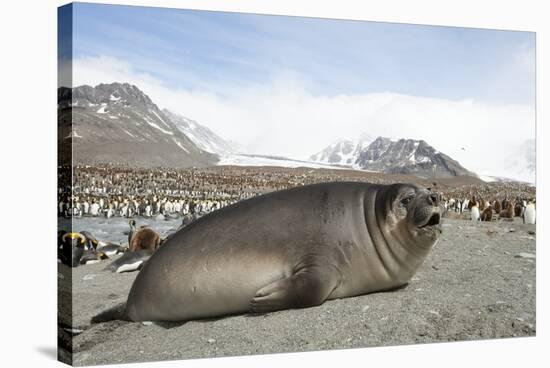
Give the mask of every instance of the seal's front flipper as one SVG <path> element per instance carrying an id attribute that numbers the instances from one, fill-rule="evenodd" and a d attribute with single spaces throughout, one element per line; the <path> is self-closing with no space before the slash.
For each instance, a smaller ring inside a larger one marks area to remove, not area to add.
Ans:
<path id="1" fill-rule="evenodd" d="M 293 308 L 301 308 L 315 306 L 324 302 L 337 285 L 338 281 L 335 277 L 322 270 L 318 267 L 306 267 L 289 277 L 274 282 L 260 289 L 255 295 L 250 304 L 250 309 L 252 313 L 265 313 L 278 310 Z"/>

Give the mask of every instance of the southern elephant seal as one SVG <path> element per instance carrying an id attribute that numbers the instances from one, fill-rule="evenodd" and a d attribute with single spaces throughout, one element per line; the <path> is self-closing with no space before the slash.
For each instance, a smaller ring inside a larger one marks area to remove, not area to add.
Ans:
<path id="1" fill-rule="evenodd" d="M 120 318 L 135 321 L 181 321 L 248 312 L 260 313 L 290 308 L 298 308 L 319 305 L 326 300 L 347 297 L 396 288 L 407 283 L 425 259 L 441 233 L 439 199 L 438 195 L 410 184 L 378 185 L 354 182 L 332 182 L 299 187 L 270 193 L 242 201 L 209 214 L 181 229 L 168 239 L 145 264 L 132 285 L 125 308 L 113 308 Z M 112 318 L 107 311 L 95 317 L 91 322 L 101 322 Z"/>

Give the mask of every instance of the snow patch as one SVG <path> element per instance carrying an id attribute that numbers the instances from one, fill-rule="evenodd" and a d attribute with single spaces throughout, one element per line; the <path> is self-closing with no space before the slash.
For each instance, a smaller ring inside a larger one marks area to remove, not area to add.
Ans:
<path id="1" fill-rule="evenodd" d="M 299 167 L 321 168 L 332 169 L 349 169 L 349 167 L 343 167 L 330 165 L 317 162 L 305 161 L 281 158 L 274 158 L 263 156 L 256 156 L 237 154 L 232 154 L 228 155 L 222 155 L 217 165 L 222 166 L 226 165 L 245 166 L 274 166 L 294 168 Z"/>
<path id="2" fill-rule="evenodd" d="M 120 95 L 119 97 L 115 97 L 112 93 L 110 96 L 110 101 L 116 101 L 120 100 Z"/>
<path id="3" fill-rule="evenodd" d="M 149 110 L 166 126 L 166 127 L 170 128 L 170 124 L 169 126 L 154 110 Z"/>
<path id="4" fill-rule="evenodd" d="M 127 130 L 122 128 L 121 128 L 123 131 L 132 137 L 136 138 L 135 137 L 135 136 Z"/>
<path id="5" fill-rule="evenodd" d="M 97 110 L 97 113 L 101 114 L 105 114 L 106 113 L 105 108 L 106 110 L 106 104 L 104 103 L 103 102 L 101 108 Z"/>
<path id="6" fill-rule="evenodd" d="M 148 119 L 146 120 L 148 123 L 148 124 L 164 133 L 169 135 L 173 135 L 173 132 L 168 131 L 160 127 L 160 126 L 153 122 Z"/>
<path id="7" fill-rule="evenodd" d="M 176 140 L 174 140 L 177 145 L 183 150 L 187 153 L 189 153 L 189 152 L 179 141 L 175 139 Z"/>
<path id="8" fill-rule="evenodd" d="M 359 139 L 351 140 L 339 140 L 334 142 L 324 149 L 309 157 L 309 160 L 316 162 L 337 165 L 344 165 L 349 166 L 355 169 L 361 169 L 356 163 L 361 152 L 373 142 L 373 138 L 363 132 Z M 340 159 L 336 162 L 334 161 L 330 162 L 330 160 L 334 160 L 336 156 Z"/>
<path id="9" fill-rule="evenodd" d="M 479 175 L 479 178 L 485 182 L 493 182 L 497 181 L 494 177 L 482 175 Z"/>

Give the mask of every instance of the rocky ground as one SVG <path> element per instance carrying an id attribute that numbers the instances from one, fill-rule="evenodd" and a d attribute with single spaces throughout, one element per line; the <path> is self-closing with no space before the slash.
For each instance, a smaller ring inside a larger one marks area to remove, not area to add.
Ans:
<path id="1" fill-rule="evenodd" d="M 160 325 L 115 321 L 90 325 L 90 318 L 101 311 L 125 301 L 136 273 L 118 274 L 102 271 L 109 261 L 75 268 L 72 274 L 61 264 L 59 271 L 60 297 L 65 303 L 70 300 L 70 278 L 73 282 L 72 312 L 75 319 L 69 319 L 70 308 L 60 312 L 60 331 L 62 344 L 67 344 L 73 335 L 73 363 L 78 366 L 114 363 L 305 351 L 512 337 L 531 336 L 536 335 L 535 284 L 535 225 L 524 225 L 518 217 L 512 222 L 475 223 L 463 219 L 445 218 L 443 225 L 443 233 L 440 241 L 407 287 L 397 290 L 326 302 L 318 307 L 296 310 L 289 310 L 257 316 L 241 315 L 212 320 L 192 321 L 177 325 Z M 124 227 L 117 223 L 115 232 L 106 230 L 122 240 Z M 60 355 L 68 359 L 68 354 L 61 350 Z M 170 227 L 163 223 L 165 231 Z M 91 222 L 80 225 L 92 226 Z M 77 220 L 75 230 L 80 226 Z"/>

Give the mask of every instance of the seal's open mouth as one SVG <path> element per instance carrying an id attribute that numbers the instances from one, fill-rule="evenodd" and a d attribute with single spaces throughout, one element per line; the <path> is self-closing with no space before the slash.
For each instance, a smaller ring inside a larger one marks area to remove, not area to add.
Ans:
<path id="1" fill-rule="evenodd" d="M 422 228 L 430 226 L 437 225 L 440 223 L 440 217 L 441 217 L 439 213 L 434 213 L 427 222 L 427 223 L 422 226 L 419 227 Z"/>

